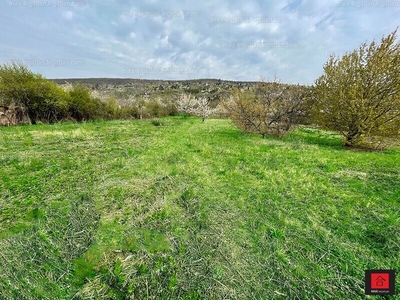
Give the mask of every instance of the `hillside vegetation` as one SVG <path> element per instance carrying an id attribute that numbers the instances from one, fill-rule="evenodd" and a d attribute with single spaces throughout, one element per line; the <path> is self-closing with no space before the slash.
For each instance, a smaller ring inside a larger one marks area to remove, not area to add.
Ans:
<path id="1" fill-rule="evenodd" d="M 400 150 L 395 148 L 379 152 L 358 152 L 343 149 L 341 137 L 334 133 L 302 127 L 280 139 L 241 133 L 229 119 L 210 119 L 203 123 L 199 118 L 176 116 L 152 121 L 142 120 L 44 124 L 0 128 L 0 299 L 138 299 L 374 299 L 364 295 L 364 271 L 368 269 L 400 269 Z M 395 289 L 400 292 L 399 275 Z"/>

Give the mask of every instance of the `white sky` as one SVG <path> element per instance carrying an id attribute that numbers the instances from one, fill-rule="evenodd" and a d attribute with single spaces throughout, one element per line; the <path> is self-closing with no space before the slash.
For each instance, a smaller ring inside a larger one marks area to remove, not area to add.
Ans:
<path id="1" fill-rule="evenodd" d="M 11 1 L 3 0 L 0 4 L 0 64 L 11 60 L 23 62 L 33 71 L 40 73 L 48 78 L 72 78 L 95 77 L 162 79 L 178 79 L 214 78 L 229 80 L 256 81 L 262 76 L 270 80 L 276 75 L 285 83 L 312 84 L 322 73 L 322 68 L 330 53 L 342 54 L 355 49 L 363 42 L 377 41 L 399 27 L 400 1 L 382 1 L 282 0 L 263 1 L 259 0 L 205 0 L 201 1 L 183 0 L 162 1 L 152 0 L 145 1 L 107 0 L 100 1 L 88 0 Z"/>

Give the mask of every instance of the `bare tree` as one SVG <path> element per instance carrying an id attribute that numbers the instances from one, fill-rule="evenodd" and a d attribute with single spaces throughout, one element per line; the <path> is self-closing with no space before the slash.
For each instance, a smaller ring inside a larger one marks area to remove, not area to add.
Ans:
<path id="1" fill-rule="evenodd" d="M 248 132 L 260 133 L 262 136 L 269 135 L 280 137 L 284 136 L 288 132 L 293 129 L 300 117 L 304 116 L 303 102 L 307 92 L 307 88 L 301 86 L 297 86 L 280 84 L 279 80 L 275 78 L 274 82 L 270 83 L 260 81 L 255 92 L 256 93 L 244 93 L 237 89 L 234 90 L 232 96 L 226 101 L 223 104 L 229 113 L 232 120 L 241 130 Z"/>

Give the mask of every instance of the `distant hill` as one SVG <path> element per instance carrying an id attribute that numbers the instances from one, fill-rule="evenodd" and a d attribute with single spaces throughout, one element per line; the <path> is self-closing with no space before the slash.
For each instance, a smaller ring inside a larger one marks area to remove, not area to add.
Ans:
<path id="1" fill-rule="evenodd" d="M 49 79 L 61 85 L 80 83 L 87 85 L 93 92 L 94 96 L 104 100 L 111 96 L 115 97 L 118 101 L 123 102 L 134 97 L 148 96 L 149 97 L 160 97 L 164 99 L 170 99 L 179 97 L 183 93 L 191 94 L 195 96 L 205 96 L 212 100 L 222 99 L 220 98 L 227 96 L 232 88 L 237 87 L 243 90 L 251 90 L 256 87 L 257 82 L 249 82 L 231 81 L 216 79 L 175 80 L 160 80 L 140 79 L 118 78 L 67 78 L 63 79 Z"/>
<path id="2" fill-rule="evenodd" d="M 133 99 L 144 97 L 153 98 L 159 98 L 162 100 L 175 100 L 179 98 L 181 94 L 185 93 L 197 97 L 206 97 L 215 105 L 223 99 L 229 97 L 231 90 L 236 87 L 243 91 L 253 91 L 259 82 L 233 81 L 215 79 L 170 80 L 135 79 L 127 78 L 66 78 L 64 79 L 49 79 L 61 85 L 81 83 L 89 87 L 92 91 L 92 95 L 101 100 L 105 101 L 111 97 L 116 99 L 121 104 L 127 104 L 132 103 Z"/>
<path id="3" fill-rule="evenodd" d="M 62 79 L 49 79 L 59 84 L 65 84 L 65 82 L 74 83 L 81 83 L 91 85 L 102 84 L 125 85 L 143 83 L 153 84 L 156 83 L 164 84 L 179 83 L 188 83 L 186 84 L 195 83 L 227 83 L 244 84 L 255 83 L 257 82 L 237 81 L 233 81 L 217 79 L 202 79 L 180 80 L 161 80 L 145 79 L 123 78 L 64 78 L 66 79 L 60 78 Z"/>

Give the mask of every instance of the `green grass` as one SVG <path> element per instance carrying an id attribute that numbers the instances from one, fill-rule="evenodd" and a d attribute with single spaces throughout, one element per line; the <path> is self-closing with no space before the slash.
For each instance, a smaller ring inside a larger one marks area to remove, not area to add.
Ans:
<path id="1" fill-rule="evenodd" d="M 0 128 L 0 299 L 127 299 L 222 299 L 373 299 L 364 295 L 364 271 L 368 269 L 400 269 L 400 150 L 395 148 L 380 152 L 356 152 L 342 149 L 340 136 L 308 128 L 301 128 L 282 139 L 240 133 L 229 120 L 207 120 L 203 124 L 199 118 L 168 117 L 156 121 L 116 121 L 9 127 Z M 396 289 L 400 295 L 400 282 L 397 278 Z"/>

